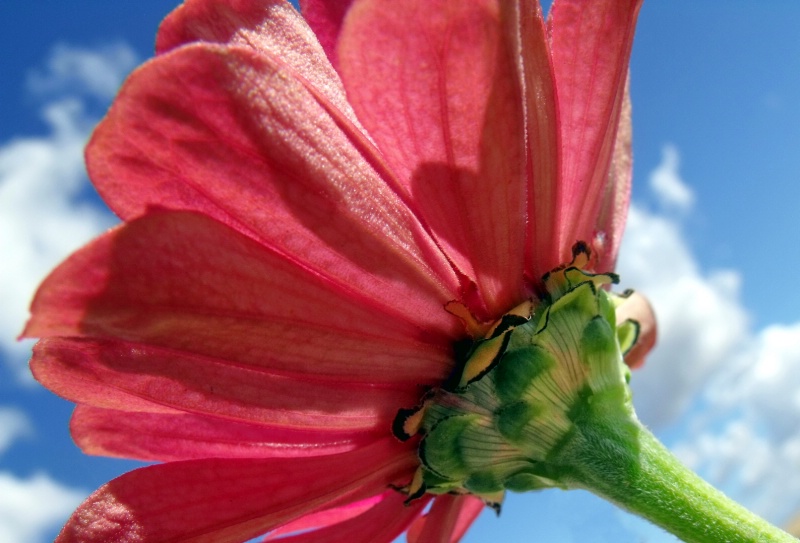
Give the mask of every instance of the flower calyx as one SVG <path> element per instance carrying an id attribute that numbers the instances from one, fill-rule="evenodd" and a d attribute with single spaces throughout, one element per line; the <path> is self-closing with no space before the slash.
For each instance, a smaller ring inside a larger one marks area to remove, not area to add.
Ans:
<path id="1" fill-rule="evenodd" d="M 416 408 L 399 410 L 393 432 L 402 441 L 416 434 L 422 435 L 418 448 L 420 466 L 406 490 L 410 501 L 427 493 L 468 493 L 478 496 L 498 512 L 506 490 L 525 491 L 553 487 L 568 488 L 570 467 L 558 454 L 582 425 L 593 419 L 636 418 L 631 406 L 628 382 L 631 374 L 622 357 L 637 342 L 638 324 L 630 320 L 617 324 L 614 310 L 625 298 L 608 292 L 603 287 L 619 282 L 615 274 L 593 274 L 584 269 L 589 262 L 589 247 L 579 242 L 573 249 L 573 260 L 543 276 L 546 293 L 540 302 L 525 301 L 494 323 L 482 339 L 475 340 L 451 379 L 440 388 L 428 392 Z"/>

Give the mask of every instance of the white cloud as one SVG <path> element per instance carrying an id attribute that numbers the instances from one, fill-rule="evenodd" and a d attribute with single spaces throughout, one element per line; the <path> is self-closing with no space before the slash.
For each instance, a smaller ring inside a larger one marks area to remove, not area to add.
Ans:
<path id="1" fill-rule="evenodd" d="M 24 364 L 30 344 L 15 341 L 26 319 L 29 302 L 37 285 L 60 260 L 112 224 L 114 220 L 110 214 L 85 200 L 84 193 L 88 186 L 83 161 L 83 148 L 96 120 L 85 112 L 86 99 L 106 100 L 113 96 L 124 75 L 136 61 L 131 48 L 121 45 L 110 46 L 95 51 L 60 45 L 55 48 L 45 68 L 31 73 L 28 85 L 34 92 L 47 94 L 50 101 L 42 107 L 41 114 L 50 132 L 43 136 L 15 138 L 0 146 L 0 254 L 4 255 L 0 263 L 0 304 L 3 308 L 0 318 L 0 347 L 19 376 L 28 376 Z"/>
<path id="2" fill-rule="evenodd" d="M 5 472 L 0 472 L 0 541 L 7 543 L 34 543 L 46 540 L 48 533 L 59 528 L 66 520 L 69 515 L 86 496 L 86 492 L 62 486 L 44 474 L 36 474 L 27 479 L 21 479 Z"/>
<path id="3" fill-rule="evenodd" d="M 126 76 L 138 63 L 137 56 L 128 45 L 117 43 L 94 49 L 79 48 L 64 44 L 59 44 L 55 46 L 44 68 L 31 71 L 27 81 L 27 88 L 35 94 L 73 94 L 90 95 L 97 98 L 111 100 Z"/>
<path id="4" fill-rule="evenodd" d="M 712 431 L 706 428 L 691 439 L 683 442 L 676 447 L 676 452 L 688 466 L 697 471 L 727 494 L 739 500 L 750 509 L 772 521 L 785 522 L 797 512 L 800 501 L 800 477 L 797 473 L 800 462 L 800 435 L 784 440 L 773 440 L 759 431 L 756 420 L 735 418 L 725 423 L 722 428 Z"/>
<path id="5" fill-rule="evenodd" d="M 689 464 L 716 481 L 730 492 L 747 497 L 747 504 L 759 513 L 784 520 L 800 509 L 800 322 L 792 325 L 777 325 L 771 326 L 748 338 L 747 348 L 727 366 L 719 370 L 703 398 L 711 411 L 709 418 L 679 445 L 679 452 Z"/>
<path id="6" fill-rule="evenodd" d="M 662 206 L 680 211 L 688 211 L 694 205 L 694 194 L 682 179 L 679 173 L 680 160 L 677 150 L 673 145 L 665 145 L 662 151 L 662 163 L 649 175 L 650 187 L 658 198 Z"/>
<path id="7" fill-rule="evenodd" d="M 738 293 L 740 278 L 734 271 L 726 270 L 704 273 L 700 270 L 684 239 L 679 225 L 663 217 L 646 212 L 634 205 L 630 213 L 628 227 L 621 251 L 618 269 L 625 285 L 635 288 L 649 298 L 656 312 L 658 323 L 658 344 L 644 368 L 636 374 L 633 382 L 635 403 L 640 417 L 647 424 L 656 428 L 662 428 L 675 421 L 707 383 L 710 376 L 736 352 L 747 330 L 747 316 L 740 303 Z"/>
<path id="8" fill-rule="evenodd" d="M 40 472 L 28 478 L 20 478 L 8 472 L 0 471 L 0 540 L 4 543 L 31 543 L 45 540 L 64 523 L 71 512 L 86 497 L 86 491 L 66 487 L 54 481 L 48 476 Z M 16 439 L 30 435 L 34 432 L 30 421 L 21 410 L 3 406 L 0 410 L 0 454 L 4 453 Z"/>
<path id="9" fill-rule="evenodd" d="M 2 407 L 0 410 L 0 455 L 5 452 L 16 439 L 31 435 L 32 431 L 31 423 L 24 413 L 16 408 Z"/>
<path id="10" fill-rule="evenodd" d="M 736 364 L 730 365 L 708 392 L 708 399 L 720 407 L 740 409 L 745 417 L 764 419 L 758 421 L 760 427 L 771 440 L 783 442 L 800 435 L 800 322 L 792 325 L 777 325 L 769 326 L 752 339 L 747 351 L 743 352 Z"/>
<path id="11" fill-rule="evenodd" d="M 667 177 L 680 180 L 677 150 L 665 151 L 661 165 L 655 170 L 653 186 L 661 202 L 663 212 L 651 212 L 633 205 L 618 267 L 624 283 L 646 294 L 653 304 L 658 318 L 659 342 L 644 368 L 633 375 L 634 403 L 641 420 L 658 431 L 676 424 L 687 431 L 675 448 L 684 461 L 744 505 L 775 521 L 785 521 L 800 508 L 800 324 L 772 326 L 753 332 L 739 294 L 741 277 L 733 270 L 703 271 L 692 253 L 678 219 L 668 212 L 681 202 L 693 202 L 694 196 L 684 184 L 679 192 Z"/>

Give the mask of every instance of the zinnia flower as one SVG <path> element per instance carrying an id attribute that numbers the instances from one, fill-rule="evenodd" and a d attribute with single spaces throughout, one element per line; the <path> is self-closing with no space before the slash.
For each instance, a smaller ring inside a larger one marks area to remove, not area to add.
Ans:
<path id="1" fill-rule="evenodd" d="M 88 453 L 164 462 L 130 472 L 101 487 L 78 508 L 59 536 L 59 541 L 244 541 L 262 534 L 294 543 L 318 541 L 389 542 L 405 531 L 411 543 L 457 541 L 484 506 L 474 495 L 427 495 L 406 505 L 403 493 L 419 464 L 415 439 L 402 443 L 391 434 L 395 414 L 447 379 L 454 367 L 454 344 L 476 334 L 519 303 L 541 294 L 543 273 L 571 259 L 570 247 L 580 239 L 592 248 L 591 270 L 612 270 L 625 220 L 631 176 L 627 64 L 640 0 L 556 0 L 546 24 L 536 0 L 305 0 L 305 19 L 283 0 L 188 0 L 164 20 L 157 38 L 157 55 L 130 76 L 87 148 L 88 171 L 100 195 L 124 222 L 71 256 L 48 277 L 36 295 L 24 336 L 40 338 L 30 364 L 38 381 L 77 405 L 72 420 L 73 439 Z"/>

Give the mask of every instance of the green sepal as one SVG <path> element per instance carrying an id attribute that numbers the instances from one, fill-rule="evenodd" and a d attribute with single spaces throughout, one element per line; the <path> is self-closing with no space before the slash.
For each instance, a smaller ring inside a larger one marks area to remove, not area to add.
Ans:
<path id="1" fill-rule="evenodd" d="M 517 401 L 505 404 L 495 412 L 495 419 L 497 428 L 500 434 L 512 444 L 520 446 L 524 446 L 526 438 L 529 438 L 529 428 L 534 418 L 541 414 L 541 409 L 522 400 Z"/>
<path id="2" fill-rule="evenodd" d="M 557 361 L 549 351 L 537 345 L 533 344 L 527 347 L 506 351 L 501 362 L 495 371 L 494 382 L 500 402 L 513 402 L 523 397 L 530 385 L 540 374 L 553 368 L 557 365 Z"/>
<path id="3" fill-rule="evenodd" d="M 464 488 L 472 493 L 479 495 L 494 494 L 505 490 L 504 481 L 498 474 L 492 471 L 479 471 L 471 474 L 464 482 Z"/>
<path id="4" fill-rule="evenodd" d="M 462 414 L 437 421 L 427 432 L 420 444 L 419 455 L 424 467 L 431 472 L 436 474 L 445 479 L 461 479 L 469 475 L 463 456 L 463 449 L 461 441 L 466 431 L 475 420 L 475 415 L 469 414 Z"/>
<path id="5" fill-rule="evenodd" d="M 630 319 L 618 325 L 617 326 L 617 337 L 620 348 L 623 355 L 627 354 L 634 345 L 635 345 L 639 335 L 640 326 L 638 322 Z"/>

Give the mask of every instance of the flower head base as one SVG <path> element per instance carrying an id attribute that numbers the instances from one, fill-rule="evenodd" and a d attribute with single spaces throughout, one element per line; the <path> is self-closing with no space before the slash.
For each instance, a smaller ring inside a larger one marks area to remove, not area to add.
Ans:
<path id="1" fill-rule="evenodd" d="M 559 450 L 585 420 L 600 417 L 634 417 L 628 385 L 630 373 L 622 357 L 636 342 L 638 323 L 629 319 L 617 326 L 615 307 L 623 299 L 601 288 L 618 280 L 614 274 L 590 274 L 583 269 L 589 258 L 589 249 L 581 242 L 573 248 L 574 261 L 547 274 L 543 279 L 548 291 L 538 302 L 526 302 L 497 321 L 486 337 L 475 342 L 449 384 L 428 395 L 419 410 L 401 410 L 395 424 L 396 434 L 405 438 L 415 425 L 423 436 L 419 444 L 420 468 L 408 491 L 410 500 L 427 492 L 435 494 L 450 492 L 475 494 L 498 509 L 504 490 L 525 491 L 551 487 L 567 487 L 567 467 L 560 464 Z"/>

